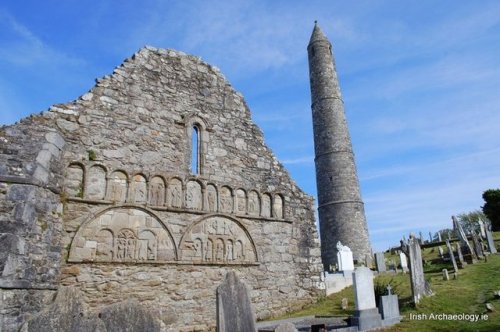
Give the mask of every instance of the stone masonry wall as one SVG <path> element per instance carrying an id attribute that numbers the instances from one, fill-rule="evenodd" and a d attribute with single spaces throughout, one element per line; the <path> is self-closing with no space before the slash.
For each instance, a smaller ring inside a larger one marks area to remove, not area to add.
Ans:
<path id="1" fill-rule="evenodd" d="M 234 90 L 217 69 L 192 56 L 175 51 L 146 47 L 115 69 L 112 75 L 97 80 L 96 86 L 73 103 L 53 106 L 49 111 L 13 126 L 1 128 L 0 134 L 6 167 L 0 168 L 1 182 L 2 232 L 9 234 L 24 231 L 18 237 L 22 243 L 37 233 L 47 234 L 38 245 L 45 269 L 34 271 L 32 281 L 47 282 L 52 290 L 61 285 L 78 288 L 91 311 L 106 305 L 133 299 L 160 315 L 168 330 L 209 330 L 215 326 L 215 290 L 229 270 L 235 270 L 251 291 L 251 301 L 259 319 L 279 314 L 313 301 L 322 292 L 320 280 L 321 262 L 311 198 L 298 188 L 264 142 L 262 133 L 254 123 L 242 96 Z M 44 218 L 36 228 L 21 226 L 38 218 L 31 215 L 17 217 L 13 211 L 16 197 L 29 197 L 29 193 L 16 194 L 16 186 L 31 186 L 38 189 L 32 204 L 44 205 Z M 36 181 L 13 179 L 12 169 L 29 169 Z M 10 242 L 10 252 L 24 259 L 26 254 L 15 240 Z M 21 278 L 4 272 L 6 282 L 0 287 L 4 295 L 8 282 Z M 191 145 L 197 145 L 198 155 L 193 157 Z M 47 172 L 37 171 L 40 162 Z M 199 170 L 192 170 L 192 157 Z M 10 232 L 4 230 L 7 225 L 13 225 Z M 53 246 L 44 246 L 49 239 Z"/>
<path id="2" fill-rule="evenodd" d="M 27 118 L 15 126 L 5 127 L 0 132 L 0 318 L 0 330 L 17 330 L 19 324 L 31 313 L 39 311 L 42 306 L 48 302 L 58 286 L 59 281 L 62 246 L 62 206 L 60 198 L 63 166 L 61 158 L 65 141 L 56 129 L 46 120 Z"/>

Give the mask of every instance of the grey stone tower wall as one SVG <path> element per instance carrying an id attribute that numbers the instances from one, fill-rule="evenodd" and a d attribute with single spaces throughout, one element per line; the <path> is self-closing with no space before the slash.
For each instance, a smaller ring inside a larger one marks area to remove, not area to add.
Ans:
<path id="1" fill-rule="evenodd" d="M 146 47 L 127 59 L 109 75 L 99 79 L 92 89 L 73 102 L 52 106 L 48 112 L 22 120 L 19 124 L 0 128 L 0 228 L 9 238 L 8 253 L 0 252 L 0 297 L 1 331 L 16 331 L 27 318 L 49 301 L 56 289 L 63 285 L 79 291 L 90 312 L 98 313 L 109 305 L 132 299 L 162 319 L 166 330 L 214 330 L 216 315 L 216 289 L 228 271 L 235 271 L 249 288 L 252 305 L 259 319 L 281 314 L 315 301 L 322 293 L 320 247 L 314 219 L 313 199 L 298 187 L 264 142 L 262 132 L 253 122 L 246 103 L 218 70 L 197 58 L 180 52 Z M 200 172 L 195 174 L 190 170 L 192 125 L 199 127 Z M 208 240 L 213 240 L 210 260 L 199 252 L 208 252 Z M 245 249 L 238 252 L 234 250 L 240 240 Z M 19 289 L 8 288 L 14 281 Z M 25 297 L 28 291 L 35 293 L 31 298 Z"/>
<path id="2" fill-rule="evenodd" d="M 360 260 L 371 252 L 363 203 L 361 197 L 351 141 L 344 111 L 344 106 L 335 69 L 334 61 L 331 44 L 316 24 L 308 48 L 315 152 L 316 175 L 318 198 L 318 205 L 321 239 L 322 259 L 325 269 L 336 262 L 336 245 L 338 240 L 352 249 L 354 260 Z"/>

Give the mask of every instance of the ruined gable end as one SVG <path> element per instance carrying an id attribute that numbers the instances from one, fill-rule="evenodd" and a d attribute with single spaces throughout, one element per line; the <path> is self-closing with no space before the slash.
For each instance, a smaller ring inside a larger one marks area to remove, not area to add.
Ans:
<path id="1" fill-rule="evenodd" d="M 78 290 L 87 316 L 100 311 L 108 306 L 133 299 L 155 317 L 169 317 L 162 322 L 173 329 L 190 328 L 205 330 L 215 327 L 216 307 L 216 289 L 228 271 L 235 271 L 250 288 L 251 302 L 258 318 L 275 316 L 313 301 L 322 293 L 320 280 L 321 262 L 311 198 L 298 187 L 265 144 L 261 131 L 252 121 L 250 112 L 241 94 L 237 93 L 217 69 L 192 56 L 177 51 L 145 47 L 114 69 L 113 73 L 98 80 L 93 88 L 73 102 L 54 106 L 48 111 L 0 129 L 0 236 L 4 239 L 0 256 L 0 291 L 7 300 L 0 305 L 16 308 L 2 322 L 4 330 L 15 330 L 51 303 L 55 292 L 63 286 Z"/>

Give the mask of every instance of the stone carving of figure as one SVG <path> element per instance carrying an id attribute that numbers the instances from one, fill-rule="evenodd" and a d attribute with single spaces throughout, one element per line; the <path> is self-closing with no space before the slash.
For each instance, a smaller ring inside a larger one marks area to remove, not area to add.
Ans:
<path id="1" fill-rule="evenodd" d="M 208 261 L 212 261 L 213 257 L 213 245 L 212 240 L 208 239 L 207 244 L 206 242 L 205 256 L 205 260 Z"/>
<path id="2" fill-rule="evenodd" d="M 271 210 L 270 202 L 270 198 L 268 195 L 264 195 L 262 201 L 262 216 L 265 217 L 270 217 L 270 208 Z"/>
<path id="3" fill-rule="evenodd" d="M 179 186 L 173 185 L 171 191 L 171 206 L 176 207 L 181 207 L 181 200 L 180 191 L 178 187 Z"/>
<path id="4" fill-rule="evenodd" d="M 136 175 L 134 178 L 134 202 L 139 203 L 145 203 L 147 198 L 147 192 L 146 181 L 144 177 L 140 175 Z"/>
<path id="5" fill-rule="evenodd" d="M 196 238 L 194 241 L 194 251 L 195 249 L 194 257 L 196 258 L 203 259 L 203 243 L 201 239 L 200 238 Z"/>
<path id="6" fill-rule="evenodd" d="M 117 242 L 117 259 L 134 259 L 135 257 L 136 238 L 133 232 L 127 229 L 121 231 L 118 235 Z"/>
<path id="7" fill-rule="evenodd" d="M 216 210 L 216 197 L 214 192 L 210 191 L 208 193 L 208 208 L 210 212 L 215 212 Z"/>
<path id="8" fill-rule="evenodd" d="M 226 246 L 226 261 L 233 261 L 234 257 L 233 252 L 233 242 L 230 240 L 228 240 Z"/>
<path id="9" fill-rule="evenodd" d="M 251 198 L 250 198 L 248 203 L 249 213 L 251 214 L 255 214 L 256 207 L 255 206 L 255 201 L 253 197 Z"/>
<path id="10" fill-rule="evenodd" d="M 193 208 L 194 206 L 194 199 L 193 194 L 189 189 L 186 195 L 186 206 L 190 208 Z"/>
<path id="11" fill-rule="evenodd" d="M 155 206 L 159 206 L 163 205 L 163 195 L 164 185 L 161 183 L 152 183 L 151 186 L 151 200 L 150 198 L 151 205 Z"/>
<path id="12" fill-rule="evenodd" d="M 111 200 L 114 201 L 122 201 L 123 191 L 121 184 L 118 183 L 114 181 L 112 182 L 111 191 Z"/>
<path id="13" fill-rule="evenodd" d="M 283 218 L 283 204 L 282 199 L 281 197 L 277 195 L 275 198 L 273 206 L 273 216 L 280 219 Z"/>
<path id="14" fill-rule="evenodd" d="M 245 192 L 241 191 L 243 190 L 238 190 L 237 193 L 237 209 L 238 213 L 243 214 L 246 212 L 246 197 Z"/>
<path id="15" fill-rule="evenodd" d="M 216 261 L 223 261 L 224 259 L 224 244 L 223 240 L 219 239 L 216 242 Z"/>
<path id="16" fill-rule="evenodd" d="M 234 253 L 234 260 L 241 261 L 239 260 L 244 260 L 244 250 L 243 243 L 240 241 L 242 240 L 237 240 L 235 244 Z"/>
<path id="17" fill-rule="evenodd" d="M 231 208 L 230 201 L 229 197 L 225 196 L 222 196 L 221 199 L 221 210 L 224 212 L 231 212 Z"/>

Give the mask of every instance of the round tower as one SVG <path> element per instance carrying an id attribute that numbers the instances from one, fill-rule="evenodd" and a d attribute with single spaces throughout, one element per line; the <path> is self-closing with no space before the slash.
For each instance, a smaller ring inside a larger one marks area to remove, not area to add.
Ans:
<path id="1" fill-rule="evenodd" d="M 314 140 L 315 148 L 315 160 L 322 259 L 325 269 L 336 262 L 337 249 L 336 244 L 340 241 L 351 249 L 355 261 L 364 261 L 367 254 L 371 254 L 371 249 L 363 204 L 360 193 L 359 184 L 349 132 L 344 111 L 344 107 L 334 63 L 331 44 L 316 22 L 307 50 L 308 52 L 310 79 Z"/>

